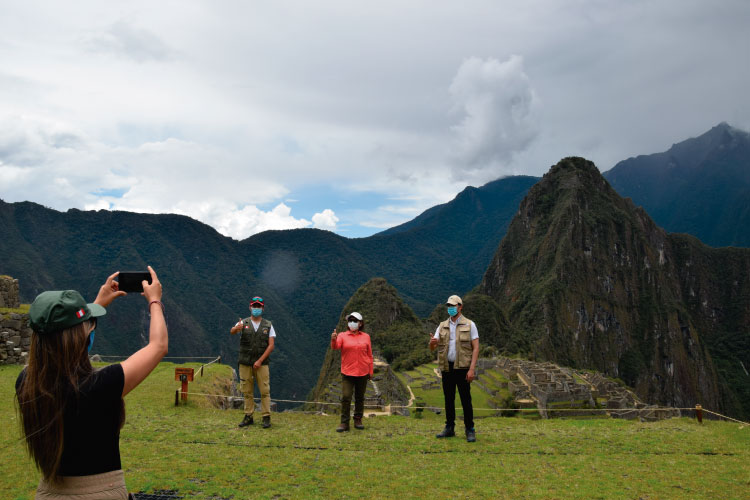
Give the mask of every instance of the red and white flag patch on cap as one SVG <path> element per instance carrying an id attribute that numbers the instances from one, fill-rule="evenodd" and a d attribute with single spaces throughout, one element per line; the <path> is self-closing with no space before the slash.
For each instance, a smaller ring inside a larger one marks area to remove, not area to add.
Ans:
<path id="1" fill-rule="evenodd" d="M 77 319 L 78 317 L 79 319 L 85 316 L 85 310 L 83 309 L 81 309 L 76 312 Z"/>

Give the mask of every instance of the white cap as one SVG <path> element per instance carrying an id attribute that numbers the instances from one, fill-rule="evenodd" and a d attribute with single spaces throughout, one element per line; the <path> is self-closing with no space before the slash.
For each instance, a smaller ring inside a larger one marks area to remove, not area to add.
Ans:
<path id="1" fill-rule="evenodd" d="M 353 317 L 357 319 L 358 321 L 362 321 L 363 319 L 362 315 L 360 313 L 356 312 L 353 312 L 348 315 L 347 316 L 347 320 L 351 317 Z"/>
<path id="2" fill-rule="evenodd" d="M 449 297 L 447 301 L 447 305 L 451 305 L 455 306 L 458 305 L 462 305 L 462 301 L 460 297 L 456 295 L 453 295 Z"/>

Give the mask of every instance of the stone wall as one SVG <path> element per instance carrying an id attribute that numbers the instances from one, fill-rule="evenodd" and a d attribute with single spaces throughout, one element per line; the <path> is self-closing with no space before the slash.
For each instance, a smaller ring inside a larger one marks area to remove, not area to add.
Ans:
<path id="1" fill-rule="evenodd" d="M 18 308 L 20 304 L 19 299 L 19 293 L 18 280 L 12 278 L 7 276 L 0 276 L 0 307 L 5 308 Z"/>
<path id="2" fill-rule="evenodd" d="M 32 331 L 29 325 L 29 318 L 27 314 L 8 313 L 4 314 L 0 314 L 0 364 L 26 364 Z"/>

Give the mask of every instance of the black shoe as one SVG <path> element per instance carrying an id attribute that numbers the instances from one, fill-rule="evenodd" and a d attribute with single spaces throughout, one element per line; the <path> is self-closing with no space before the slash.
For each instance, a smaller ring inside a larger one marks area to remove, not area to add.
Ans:
<path id="1" fill-rule="evenodd" d="M 243 427 L 251 425 L 253 425 L 253 416 L 249 415 L 245 415 L 242 421 L 238 426 L 239 427 Z"/>
<path id="2" fill-rule="evenodd" d="M 444 426 L 446 427 L 442 430 L 443 431 L 435 436 L 438 438 L 444 438 L 451 437 L 455 436 L 454 428 L 449 426 Z"/>
<path id="3" fill-rule="evenodd" d="M 340 425 L 336 428 L 336 432 L 345 432 L 349 431 L 349 423 L 347 422 L 343 422 L 339 424 Z"/>
<path id="4" fill-rule="evenodd" d="M 466 438 L 467 442 L 475 442 L 476 440 L 475 432 L 474 429 L 467 429 L 466 432 Z"/>
<path id="5" fill-rule="evenodd" d="M 267 428 L 271 427 L 270 416 L 263 416 L 262 419 L 262 428 Z"/>

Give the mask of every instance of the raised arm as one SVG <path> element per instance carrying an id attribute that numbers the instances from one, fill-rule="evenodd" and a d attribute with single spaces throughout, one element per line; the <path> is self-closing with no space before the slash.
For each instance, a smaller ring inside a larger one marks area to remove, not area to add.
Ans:
<path id="1" fill-rule="evenodd" d="M 123 397 L 140 384 L 153 370 L 167 353 L 168 347 L 168 332 L 163 307 L 161 303 L 162 291 L 161 285 L 154 270 L 149 266 L 148 268 L 151 274 L 152 282 L 150 286 L 146 280 L 142 282 L 144 291 L 142 295 L 147 299 L 150 316 L 149 343 L 138 351 L 122 362 L 124 377 Z"/>
<path id="2" fill-rule="evenodd" d="M 230 333 L 233 335 L 239 332 L 243 329 L 243 322 L 242 318 L 239 318 L 238 322 L 230 329 Z"/>
<path id="3" fill-rule="evenodd" d="M 338 333 L 334 330 L 331 336 L 331 349 L 336 350 L 337 350 L 341 349 L 342 343 L 342 339 L 338 337 L 340 333 Z"/>

